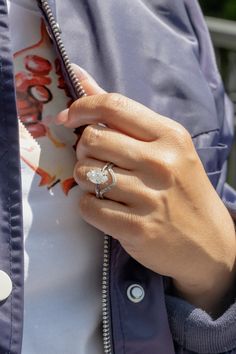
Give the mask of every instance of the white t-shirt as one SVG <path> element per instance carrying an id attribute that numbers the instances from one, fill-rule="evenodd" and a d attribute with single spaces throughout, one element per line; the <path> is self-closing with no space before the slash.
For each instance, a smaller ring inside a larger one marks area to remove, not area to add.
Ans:
<path id="1" fill-rule="evenodd" d="M 73 169 L 76 161 L 74 146 L 77 140 L 76 134 L 72 130 L 53 124 L 53 117 L 61 110 L 68 106 L 70 99 L 67 95 L 64 81 L 60 73 L 60 67 L 51 42 L 43 25 L 42 20 L 33 0 L 8 1 L 14 58 L 16 90 L 19 120 L 22 179 L 25 253 L 25 303 L 23 345 L 22 354 L 96 354 L 103 353 L 101 323 L 101 287 L 103 244 L 103 234 L 86 223 L 81 218 L 78 210 L 79 188 L 73 180 Z"/>

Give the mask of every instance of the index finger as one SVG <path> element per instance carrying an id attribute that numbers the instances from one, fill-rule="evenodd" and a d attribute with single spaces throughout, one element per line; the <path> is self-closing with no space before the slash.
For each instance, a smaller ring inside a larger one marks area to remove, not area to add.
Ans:
<path id="1" fill-rule="evenodd" d="M 81 127 L 85 125 L 102 123 L 109 127 L 109 128 L 117 130 L 138 140 L 150 142 L 155 140 L 162 135 L 162 132 L 167 129 L 169 125 L 173 124 L 172 120 L 162 116 L 149 109 L 143 105 L 126 97 L 116 93 L 109 93 L 107 94 L 100 94 L 87 97 L 83 97 L 74 102 L 68 111 L 63 113 L 65 116 L 58 116 L 58 122 L 61 119 L 66 127 L 73 128 Z"/>

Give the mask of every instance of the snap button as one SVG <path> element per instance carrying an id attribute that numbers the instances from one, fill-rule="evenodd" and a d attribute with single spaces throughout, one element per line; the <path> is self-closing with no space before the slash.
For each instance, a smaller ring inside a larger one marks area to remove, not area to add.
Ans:
<path id="1" fill-rule="evenodd" d="M 138 284 L 133 284 L 129 286 L 127 290 L 127 295 L 130 301 L 134 303 L 138 303 L 142 301 L 145 295 L 145 292 L 142 286 Z"/>
<path id="2" fill-rule="evenodd" d="M 2 301 L 8 298 L 12 291 L 12 282 L 10 278 L 5 272 L 0 270 L 0 301 Z"/>

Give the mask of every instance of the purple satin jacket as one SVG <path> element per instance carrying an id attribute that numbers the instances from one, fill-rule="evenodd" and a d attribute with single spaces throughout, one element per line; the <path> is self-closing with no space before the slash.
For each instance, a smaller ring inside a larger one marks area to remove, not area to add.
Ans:
<path id="1" fill-rule="evenodd" d="M 72 97 L 76 98 L 76 93 L 57 41 L 49 11 L 61 29 L 60 35 L 70 60 L 87 69 L 107 91 L 119 92 L 180 123 L 189 131 L 209 178 L 232 215 L 236 218 L 236 192 L 226 184 L 227 158 L 233 141 L 233 116 L 232 107 L 226 96 L 216 65 L 213 51 L 208 32 L 198 4 L 196 0 L 65 0 L 38 0 L 50 35 L 55 43 L 63 67 L 64 76 L 71 90 Z M 236 305 L 229 303 L 229 309 L 215 321 L 205 312 L 172 295 L 165 292 L 163 278 L 140 265 L 125 252 L 117 241 L 111 239 L 108 245 L 109 262 L 107 292 L 107 306 L 104 348 L 104 353 L 123 354 L 166 354 L 221 353 L 236 354 Z M 0 303 L 0 354 L 21 354 L 23 314 L 23 278 L 24 270 L 21 192 L 18 129 L 11 47 L 6 4 L 5 0 L 0 0 L 0 269 L 9 275 L 13 285 L 13 289 L 9 297 Z M 131 302 L 127 295 L 127 289 L 133 284 L 139 284 L 146 294 L 141 302 Z"/>

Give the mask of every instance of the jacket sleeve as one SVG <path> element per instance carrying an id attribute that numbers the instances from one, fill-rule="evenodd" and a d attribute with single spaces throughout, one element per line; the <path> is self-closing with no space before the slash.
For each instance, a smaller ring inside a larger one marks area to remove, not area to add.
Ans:
<path id="1" fill-rule="evenodd" d="M 233 293 L 228 303 L 226 312 L 220 317 L 215 320 L 208 314 L 199 308 L 197 308 L 185 301 L 172 295 L 166 295 L 166 302 L 170 326 L 173 337 L 177 347 L 176 352 L 178 354 L 202 353 L 213 354 L 219 353 L 224 354 L 236 354 L 236 283 L 234 289 L 232 289 Z M 221 176 L 219 181 L 218 188 L 223 201 L 236 223 L 236 191 L 226 183 L 224 183 L 225 177 L 225 170 L 223 167 Z M 224 166 L 227 166 L 226 161 Z"/>
<path id="2" fill-rule="evenodd" d="M 218 353 L 225 354 L 236 354 L 236 284 L 233 290 L 233 296 L 227 305 L 227 310 L 222 316 L 215 320 L 208 314 L 199 308 L 197 308 L 185 301 L 172 295 L 166 295 L 166 301 L 171 331 L 176 344 L 180 351 L 177 349 L 176 353 L 186 354 L 195 353 L 201 353 L 214 354 Z M 225 182 L 225 177 L 227 168 L 227 162 L 226 160 L 217 186 L 217 190 L 235 222 L 236 224 L 236 191 Z M 226 116 L 226 120 L 230 117 Z"/>
<path id="3" fill-rule="evenodd" d="M 170 295 L 166 295 L 166 302 L 171 332 L 176 345 L 176 354 L 204 353 L 211 354 L 221 353 L 222 354 L 236 354 L 236 284 L 233 290 L 233 295 L 226 306 L 227 310 L 219 318 L 214 319 L 207 313 L 201 309 L 197 308 L 180 298 Z M 226 184 L 224 184 L 222 198 L 233 218 L 236 222 L 236 192 L 233 188 Z"/>
<path id="4" fill-rule="evenodd" d="M 171 295 L 166 295 L 166 302 L 170 325 L 172 333 L 176 346 L 176 353 L 186 354 L 201 353 L 214 354 L 218 353 L 225 354 L 236 354 L 236 302 L 232 304 L 232 299 L 228 304 L 226 312 L 222 316 L 215 320 L 208 314 L 199 308 L 195 307 L 184 300 Z M 228 146 L 229 151 L 233 141 L 233 114 L 232 107 L 226 95 L 224 95 L 223 88 L 216 65 L 212 46 L 207 28 L 197 1 L 193 0 L 189 0 L 185 2 L 185 7 L 197 38 L 201 49 L 199 59 L 199 64 L 208 84 L 212 89 L 212 93 L 214 97 L 219 119 L 222 123 L 221 138 L 221 143 Z M 215 187 L 233 218 L 236 222 L 236 191 L 225 182 L 227 171 L 227 156 L 226 156 L 219 179 Z M 233 300 L 236 300 L 236 285 L 234 293 Z"/>
<path id="5" fill-rule="evenodd" d="M 176 345 L 176 354 L 204 353 L 211 354 L 221 353 L 222 354 L 236 354 L 236 283 L 233 292 L 233 296 L 229 302 L 226 311 L 219 318 L 214 319 L 207 313 L 201 309 L 195 307 L 184 300 L 171 295 L 166 295 L 166 302 L 171 332 Z M 225 204 L 231 213 L 232 217 L 236 220 L 236 191 L 226 184 L 225 183 L 222 197 Z"/>
<path id="6" fill-rule="evenodd" d="M 167 309 L 169 317 L 170 325 L 174 341 L 176 342 L 176 354 L 204 353 L 213 354 L 219 353 L 223 354 L 236 354 L 236 303 L 230 306 L 224 314 L 215 321 L 205 312 L 178 298 L 171 296 L 166 296 Z"/>
<path id="7" fill-rule="evenodd" d="M 176 354 L 204 353 L 211 354 L 221 353 L 222 354 L 236 354 L 236 283 L 233 292 L 233 296 L 228 304 L 227 309 L 219 318 L 214 319 L 207 313 L 201 309 L 195 307 L 184 300 L 171 295 L 166 295 L 166 302 L 171 332 L 176 345 Z M 225 183 L 222 198 L 225 204 L 231 213 L 232 217 L 236 220 L 236 191 L 226 184 Z"/>

